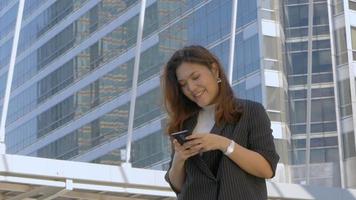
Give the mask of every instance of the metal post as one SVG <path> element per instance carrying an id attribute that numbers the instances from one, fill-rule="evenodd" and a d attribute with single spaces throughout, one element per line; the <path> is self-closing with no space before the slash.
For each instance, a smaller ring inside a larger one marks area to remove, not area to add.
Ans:
<path id="1" fill-rule="evenodd" d="M 134 67 L 132 86 L 131 95 L 130 109 L 129 116 L 128 131 L 127 135 L 126 156 L 126 164 L 130 163 L 131 153 L 131 146 L 133 130 L 134 120 L 135 105 L 137 93 L 137 89 L 139 70 L 141 48 L 141 46 L 143 31 L 144 20 L 145 14 L 146 0 L 141 0 L 141 7 L 139 19 L 138 30 L 136 47 L 136 51 Z"/>
<path id="2" fill-rule="evenodd" d="M 313 24 L 313 0 L 309 0 L 309 4 L 308 11 L 309 15 L 308 16 L 308 53 L 307 60 L 308 58 L 307 65 L 307 107 L 306 112 L 307 116 L 306 117 L 306 161 L 305 159 L 306 165 L 306 184 L 310 184 L 310 145 L 311 125 L 311 96 L 312 76 L 312 56 Z"/>
<path id="3" fill-rule="evenodd" d="M 9 66 L 6 85 L 5 92 L 3 107 L 1 118 L 0 129 L 0 154 L 5 154 L 6 152 L 5 137 L 5 128 L 8 110 L 10 96 L 13 77 L 14 69 L 15 64 L 16 60 L 18 45 L 22 19 L 25 1 L 26 0 L 19 0 L 19 4 L 14 34 L 12 48 Z"/>
<path id="4" fill-rule="evenodd" d="M 340 108 L 339 101 L 338 80 L 337 76 L 336 63 L 335 58 L 336 60 L 336 54 L 334 45 L 334 28 L 332 12 L 332 4 L 331 0 L 327 0 L 329 21 L 330 40 L 331 46 L 332 60 L 333 80 L 334 94 L 335 104 L 336 118 L 338 141 L 339 161 L 340 168 L 341 188 L 345 188 L 345 174 L 343 158 L 343 148 L 342 133 L 341 124 L 340 111 L 339 106 Z"/>
<path id="5" fill-rule="evenodd" d="M 238 0 L 233 0 L 232 3 L 233 4 L 232 7 L 231 31 L 230 50 L 229 55 L 228 74 L 228 79 L 230 83 L 230 85 L 232 85 L 233 73 L 234 56 L 235 48 L 235 34 L 236 30 L 237 14 Z"/>

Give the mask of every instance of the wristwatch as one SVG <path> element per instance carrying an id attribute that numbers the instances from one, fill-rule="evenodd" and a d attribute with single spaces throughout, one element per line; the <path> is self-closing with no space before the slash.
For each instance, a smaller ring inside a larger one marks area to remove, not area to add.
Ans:
<path id="1" fill-rule="evenodd" d="M 232 139 L 226 150 L 224 153 L 227 157 L 229 155 L 234 151 L 235 145 L 235 143 Z"/>

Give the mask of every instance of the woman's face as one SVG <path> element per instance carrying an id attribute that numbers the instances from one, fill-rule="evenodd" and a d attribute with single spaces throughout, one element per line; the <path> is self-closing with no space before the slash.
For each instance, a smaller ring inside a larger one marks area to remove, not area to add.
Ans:
<path id="1" fill-rule="evenodd" d="M 217 81 L 218 73 L 217 67 L 214 63 L 211 70 L 207 67 L 203 65 L 195 63 L 183 62 L 176 70 L 176 75 L 179 83 L 184 95 L 201 107 L 207 106 L 215 103 L 217 97 L 219 92 L 219 89 Z"/>

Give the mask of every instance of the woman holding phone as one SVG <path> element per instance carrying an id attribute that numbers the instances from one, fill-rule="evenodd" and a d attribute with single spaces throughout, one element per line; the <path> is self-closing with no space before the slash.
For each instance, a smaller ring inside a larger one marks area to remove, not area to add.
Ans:
<path id="1" fill-rule="evenodd" d="M 267 193 L 265 180 L 274 176 L 279 157 L 275 149 L 272 132 L 269 119 L 264 108 L 261 104 L 252 101 L 235 98 L 219 61 L 213 54 L 203 47 L 199 46 L 187 46 L 175 52 L 165 66 L 162 81 L 162 88 L 164 96 L 164 103 L 168 114 L 167 133 L 171 134 L 175 132 L 186 130 L 191 134 L 185 138 L 185 142 L 181 144 L 172 137 L 172 157 L 169 169 L 165 177 L 173 190 L 177 194 L 178 200 L 231 200 L 241 199 L 256 200 L 267 199 Z"/>

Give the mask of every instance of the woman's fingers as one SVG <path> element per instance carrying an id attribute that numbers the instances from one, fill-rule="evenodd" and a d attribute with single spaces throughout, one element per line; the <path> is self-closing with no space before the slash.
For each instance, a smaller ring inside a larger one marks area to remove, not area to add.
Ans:
<path id="1" fill-rule="evenodd" d="M 184 146 L 187 148 L 192 148 L 190 147 L 194 146 L 198 145 L 202 143 L 201 139 L 193 139 L 191 140 L 190 140 L 184 143 Z"/>
<path id="2" fill-rule="evenodd" d="M 175 154 L 176 154 L 181 158 L 184 160 L 199 153 L 200 150 L 198 146 L 196 145 L 180 145 L 177 140 L 173 140 L 173 144 L 175 149 Z"/>

